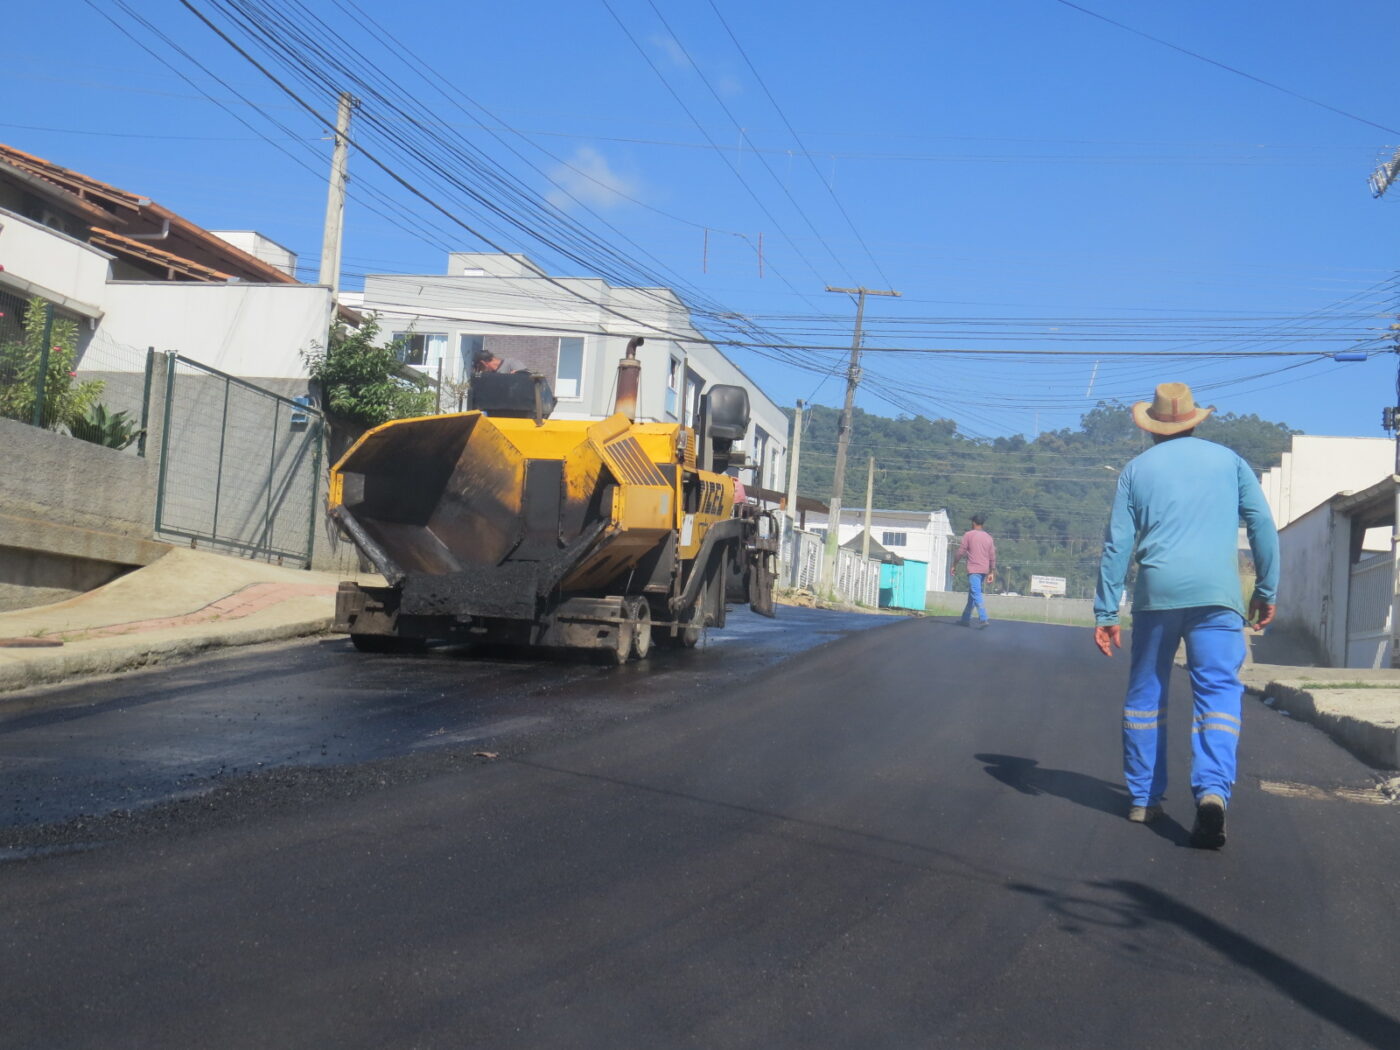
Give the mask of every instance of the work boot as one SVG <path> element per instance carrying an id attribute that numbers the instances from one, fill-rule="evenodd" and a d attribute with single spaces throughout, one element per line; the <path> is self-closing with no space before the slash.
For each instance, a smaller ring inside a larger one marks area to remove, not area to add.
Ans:
<path id="1" fill-rule="evenodd" d="M 1138 823 L 1150 823 L 1162 816 L 1163 810 L 1160 804 L 1153 803 L 1148 805 L 1131 805 L 1128 815 L 1128 821 Z"/>
<path id="2" fill-rule="evenodd" d="M 1192 847 L 1202 849 L 1219 849 L 1226 842 L 1225 821 L 1225 800 L 1218 794 L 1205 794 L 1199 800 L 1195 819 L 1189 840 Z"/>

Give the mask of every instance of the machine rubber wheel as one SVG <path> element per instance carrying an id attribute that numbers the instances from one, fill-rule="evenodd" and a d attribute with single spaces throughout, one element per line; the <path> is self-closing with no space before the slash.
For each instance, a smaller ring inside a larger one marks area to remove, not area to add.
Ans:
<path id="1" fill-rule="evenodd" d="M 686 626 L 682 627 L 673 640 L 676 645 L 683 648 L 694 648 L 702 636 L 705 617 L 705 607 L 707 595 L 703 590 L 701 595 L 692 607 L 686 618 Z"/>
<path id="2" fill-rule="evenodd" d="M 607 649 L 608 656 L 618 665 L 625 664 L 631 658 L 636 631 L 634 623 L 630 622 L 633 615 L 628 599 L 621 599 L 619 606 L 619 612 L 622 622 L 618 623 L 613 645 Z"/>
<path id="3" fill-rule="evenodd" d="M 351 634 L 350 638 L 353 646 L 360 652 L 373 653 L 408 653 L 423 652 L 427 646 L 426 639 L 413 637 L 406 638 L 388 635 L 366 634 Z"/>
<path id="4" fill-rule="evenodd" d="M 636 597 L 625 600 L 624 605 L 628 619 L 632 621 L 631 628 L 631 655 L 640 661 L 649 655 L 652 643 L 652 632 L 649 606 L 645 598 Z"/>

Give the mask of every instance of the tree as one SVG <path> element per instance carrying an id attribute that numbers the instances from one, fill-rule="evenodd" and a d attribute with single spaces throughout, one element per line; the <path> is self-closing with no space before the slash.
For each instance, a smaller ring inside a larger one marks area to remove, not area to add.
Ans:
<path id="1" fill-rule="evenodd" d="M 76 381 L 77 322 L 54 316 L 51 327 L 48 323 L 49 303 L 37 295 L 26 303 L 21 339 L 0 346 L 0 415 L 28 423 L 33 421 L 41 368 L 44 364 L 45 336 L 47 331 L 48 353 L 43 386 L 44 403 L 40 412 L 41 424 L 51 430 L 69 426 L 85 419 L 106 385 L 100 380 Z"/>
<path id="2" fill-rule="evenodd" d="M 431 414 L 435 407 L 434 393 L 426 387 L 426 380 L 416 381 L 407 377 L 394 344 L 375 345 L 380 330 L 377 319 L 370 316 L 358 330 L 338 322 L 331 331 L 327 347 L 316 347 L 302 354 L 311 378 L 321 387 L 323 405 L 329 414 L 360 429 L 377 426 L 390 420 Z"/>

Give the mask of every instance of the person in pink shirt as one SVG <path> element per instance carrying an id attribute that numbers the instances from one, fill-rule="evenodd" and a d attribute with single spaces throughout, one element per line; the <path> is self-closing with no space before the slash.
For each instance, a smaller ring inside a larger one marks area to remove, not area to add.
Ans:
<path id="1" fill-rule="evenodd" d="M 966 627 L 971 625 L 971 615 L 975 607 L 978 614 L 978 628 L 984 628 L 989 624 L 983 594 L 983 583 L 993 583 L 995 578 L 996 556 L 994 539 L 985 530 L 985 516 L 978 512 L 971 517 L 972 528 L 964 534 L 950 569 L 950 576 L 954 574 L 959 561 L 966 560 L 969 583 L 969 597 L 960 619 L 960 625 Z"/>

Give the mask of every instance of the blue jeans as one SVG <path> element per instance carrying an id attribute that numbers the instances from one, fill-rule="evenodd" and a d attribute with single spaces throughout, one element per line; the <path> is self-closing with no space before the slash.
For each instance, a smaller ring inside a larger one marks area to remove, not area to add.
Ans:
<path id="1" fill-rule="evenodd" d="M 1134 612 L 1131 636 L 1131 667 L 1123 718 L 1124 777 L 1134 805 L 1156 804 L 1167 788 L 1166 721 L 1170 675 L 1179 643 L 1184 637 L 1194 703 L 1193 708 L 1191 788 L 1197 803 L 1204 794 L 1217 794 L 1228 803 L 1236 772 L 1236 751 L 1240 735 L 1242 686 L 1238 674 L 1246 656 L 1241 614 L 1226 607 L 1210 606 L 1151 612 Z"/>
<path id="2" fill-rule="evenodd" d="M 975 607 L 981 623 L 988 623 L 983 594 L 983 584 L 986 573 L 969 573 L 969 596 L 960 620 L 965 625 L 970 622 L 971 615 Z"/>

